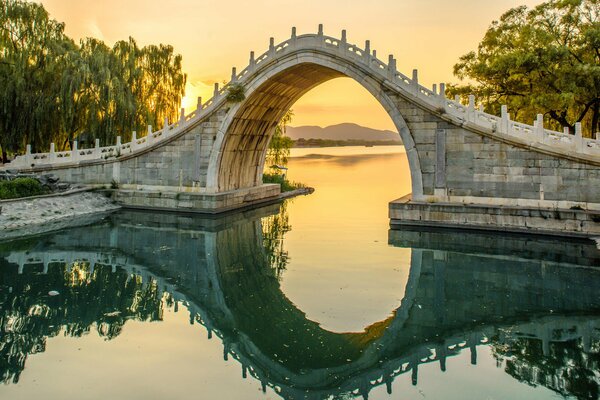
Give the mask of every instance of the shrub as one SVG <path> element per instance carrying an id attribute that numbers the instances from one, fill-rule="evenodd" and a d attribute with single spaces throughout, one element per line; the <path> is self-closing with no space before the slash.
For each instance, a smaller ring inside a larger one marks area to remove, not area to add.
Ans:
<path id="1" fill-rule="evenodd" d="M 49 192 L 40 183 L 39 181 L 33 178 L 18 178 L 11 181 L 0 181 L 0 199 L 9 199 L 41 195 Z"/>
<path id="2" fill-rule="evenodd" d="M 280 184 L 282 192 L 286 192 L 306 187 L 304 184 L 287 180 L 283 175 L 277 174 L 272 174 L 265 173 L 263 176 L 263 183 L 273 183 Z"/>

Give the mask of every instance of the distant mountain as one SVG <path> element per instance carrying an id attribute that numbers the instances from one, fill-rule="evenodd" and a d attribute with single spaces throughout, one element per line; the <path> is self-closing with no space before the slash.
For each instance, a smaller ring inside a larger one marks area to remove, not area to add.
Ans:
<path id="1" fill-rule="evenodd" d="M 307 139 L 345 140 L 387 141 L 396 141 L 402 143 L 399 134 L 395 132 L 387 130 L 379 130 L 365 127 L 351 123 L 341 123 L 343 124 L 334 125 L 326 127 L 312 126 L 287 127 L 286 131 L 286 135 L 295 140 L 302 138 Z"/>

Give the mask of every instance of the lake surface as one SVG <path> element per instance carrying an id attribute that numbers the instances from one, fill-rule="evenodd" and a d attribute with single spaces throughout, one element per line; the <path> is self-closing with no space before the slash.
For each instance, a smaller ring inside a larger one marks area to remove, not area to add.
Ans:
<path id="1" fill-rule="evenodd" d="M 279 399 L 555 399 L 559 398 L 598 399 L 600 380 L 600 253 L 594 242 L 454 231 L 390 230 L 386 203 L 410 192 L 408 164 L 402 147 L 294 149 L 288 176 L 316 188 L 315 194 L 254 210 L 212 218 L 175 214 L 124 211 L 101 217 L 90 225 L 0 244 L 0 399 Z"/>

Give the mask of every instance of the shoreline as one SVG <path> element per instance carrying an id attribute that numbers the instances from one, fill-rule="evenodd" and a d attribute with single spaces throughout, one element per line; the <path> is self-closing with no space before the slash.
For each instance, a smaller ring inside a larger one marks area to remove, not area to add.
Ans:
<path id="1" fill-rule="evenodd" d="M 72 227 L 88 225 L 100 221 L 111 213 L 126 208 L 112 201 L 110 197 L 106 197 L 106 190 L 96 190 L 92 188 L 80 188 L 66 192 L 16 199 L 0 200 L 0 243 L 26 237 L 37 235 Z M 267 203 L 277 203 L 293 197 L 314 193 L 314 188 L 307 187 L 281 193 Z M 249 206 L 253 208 L 258 208 L 264 206 L 267 202 Z M 164 211 L 185 213 L 185 211 L 175 209 Z M 165 212 L 160 209 L 153 212 Z"/>

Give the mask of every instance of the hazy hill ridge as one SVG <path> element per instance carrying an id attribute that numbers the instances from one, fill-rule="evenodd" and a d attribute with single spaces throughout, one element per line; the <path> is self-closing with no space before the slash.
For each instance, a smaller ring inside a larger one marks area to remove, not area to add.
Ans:
<path id="1" fill-rule="evenodd" d="M 295 140 L 302 138 L 307 139 L 342 140 L 388 141 L 396 141 L 401 142 L 399 134 L 395 132 L 387 130 L 379 130 L 365 127 L 351 123 L 344 123 L 326 127 L 312 126 L 287 127 L 286 131 L 286 135 Z"/>

